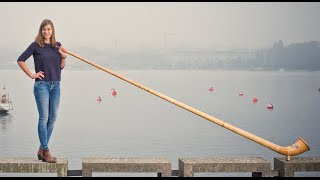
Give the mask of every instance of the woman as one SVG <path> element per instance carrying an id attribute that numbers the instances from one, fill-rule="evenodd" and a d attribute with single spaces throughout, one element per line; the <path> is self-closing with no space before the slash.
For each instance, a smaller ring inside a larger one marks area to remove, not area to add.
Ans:
<path id="1" fill-rule="evenodd" d="M 38 126 L 38 133 L 40 145 L 37 155 L 39 160 L 50 163 L 56 163 L 57 159 L 50 154 L 48 145 L 54 126 L 58 112 L 60 100 L 60 90 L 61 70 L 65 67 L 66 51 L 62 46 L 61 43 L 56 41 L 54 25 L 50 20 L 46 19 L 42 21 L 38 33 L 35 39 L 19 57 L 17 62 L 20 67 L 31 79 L 35 79 L 33 90 L 33 92 L 36 102 L 39 115 Z M 31 73 L 25 62 L 33 54 L 35 70 L 35 73 Z"/>

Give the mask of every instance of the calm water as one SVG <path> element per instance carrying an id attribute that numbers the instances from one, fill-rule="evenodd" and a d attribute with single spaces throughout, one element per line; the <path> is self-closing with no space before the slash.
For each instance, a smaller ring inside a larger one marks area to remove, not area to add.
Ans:
<path id="1" fill-rule="evenodd" d="M 147 157 L 152 156 L 168 158 L 172 163 L 172 169 L 178 169 L 178 159 L 185 157 L 226 156 L 259 156 L 271 162 L 273 167 L 273 158 L 283 156 L 271 150 L 172 104 L 109 74 L 100 70 L 64 70 L 62 75 L 60 111 L 50 143 L 50 148 L 54 156 L 68 158 L 69 169 L 81 169 L 81 158 L 91 156 L 110 156 L 114 157 L 139 156 Z M 320 110 L 320 72 L 260 72 L 238 71 L 169 71 L 163 70 L 133 71 L 114 70 L 114 72 L 183 103 L 262 138 L 281 146 L 288 146 L 292 144 L 301 136 L 312 149 L 298 156 L 320 156 Z M 33 83 L 21 70 L 0 70 L 0 87 L 5 83 L 13 103 L 14 110 L 6 115 L 0 115 L 0 156 L 36 157 L 36 152 L 39 146 L 37 132 L 38 113 L 32 91 Z M 295 176 L 320 176 L 319 172 L 298 172 Z M 274 109 L 270 112 L 266 107 L 268 103 L 273 103 Z M 117 90 L 118 94 L 115 98 L 111 94 L 112 87 Z M 251 100 L 255 95 L 258 99 L 258 103 L 254 104 Z M 99 95 L 102 99 L 101 104 L 95 101 Z M 212 173 L 205 176 L 218 176 L 220 173 Z M 208 92 L 210 86 L 214 86 L 214 92 Z M 237 96 L 240 90 L 244 92 L 244 96 Z M 156 173 L 150 174 L 145 176 L 156 176 Z M 202 176 L 202 173 L 196 173 L 195 176 Z M 250 172 L 244 176 L 251 176 Z"/>

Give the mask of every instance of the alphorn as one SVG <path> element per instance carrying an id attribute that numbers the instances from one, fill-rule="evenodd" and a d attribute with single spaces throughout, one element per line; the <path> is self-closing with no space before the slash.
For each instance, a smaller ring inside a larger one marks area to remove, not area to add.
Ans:
<path id="1" fill-rule="evenodd" d="M 194 108 L 184 104 L 176 100 L 155 91 L 146 87 L 131 80 L 121 76 L 97 64 L 86 59 L 71 52 L 67 50 L 63 50 L 68 54 L 85 62 L 116 77 L 125 81 L 135 86 L 148 92 L 165 100 L 182 108 L 195 114 L 212 122 L 225 128 L 246 138 L 253 141 L 274 151 L 278 153 L 286 156 L 286 160 L 289 161 L 291 156 L 298 155 L 306 151 L 311 150 L 305 140 L 300 137 L 297 139 L 295 143 L 290 146 L 284 147 L 278 145 L 264 139 L 234 126 L 214 117 L 207 114 Z"/>

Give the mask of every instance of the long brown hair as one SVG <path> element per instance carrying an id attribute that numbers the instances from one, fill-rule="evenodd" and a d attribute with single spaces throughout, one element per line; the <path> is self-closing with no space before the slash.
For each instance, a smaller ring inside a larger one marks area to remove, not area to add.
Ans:
<path id="1" fill-rule="evenodd" d="M 39 46 L 43 48 L 44 46 L 44 38 L 42 34 L 42 28 L 45 26 L 50 24 L 52 29 L 52 36 L 51 34 L 50 42 L 52 47 L 56 47 L 56 43 L 55 32 L 54 26 L 51 20 L 47 19 L 46 19 L 44 20 L 43 20 L 40 26 L 38 34 L 35 39 L 36 42 Z"/>

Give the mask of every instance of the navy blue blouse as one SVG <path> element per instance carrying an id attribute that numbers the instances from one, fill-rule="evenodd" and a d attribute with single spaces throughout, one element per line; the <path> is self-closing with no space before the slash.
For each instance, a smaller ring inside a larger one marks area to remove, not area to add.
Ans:
<path id="1" fill-rule="evenodd" d="M 41 81 L 60 81 L 61 79 L 61 57 L 57 47 L 52 47 L 51 44 L 44 43 L 44 47 L 42 49 L 36 42 L 32 42 L 29 46 L 19 57 L 17 61 L 26 61 L 32 54 L 33 56 L 35 69 L 36 73 L 40 71 L 43 71 L 45 77 L 41 79 L 43 80 Z M 57 46 L 61 46 L 61 42 L 56 42 Z M 40 79 L 36 77 L 35 81 L 40 81 Z"/>

